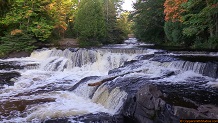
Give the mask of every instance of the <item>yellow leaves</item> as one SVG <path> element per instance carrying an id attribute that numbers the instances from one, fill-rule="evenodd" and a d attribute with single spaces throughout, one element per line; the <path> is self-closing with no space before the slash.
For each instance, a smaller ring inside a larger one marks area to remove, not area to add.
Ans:
<path id="1" fill-rule="evenodd" d="M 18 29 L 13 30 L 11 31 L 11 35 L 15 35 L 23 33 L 22 32 L 22 30 Z"/>
<path id="2" fill-rule="evenodd" d="M 65 22 L 62 22 L 58 23 L 56 26 L 55 24 L 55 28 L 62 30 L 67 30 L 67 24 Z"/>
<path id="3" fill-rule="evenodd" d="M 32 15 L 33 11 L 31 10 L 27 10 L 27 12 L 25 14 L 24 18 L 28 18 Z"/>
<path id="4" fill-rule="evenodd" d="M 51 3 L 45 6 L 46 10 L 52 10 L 53 9 L 55 4 L 53 3 Z"/>

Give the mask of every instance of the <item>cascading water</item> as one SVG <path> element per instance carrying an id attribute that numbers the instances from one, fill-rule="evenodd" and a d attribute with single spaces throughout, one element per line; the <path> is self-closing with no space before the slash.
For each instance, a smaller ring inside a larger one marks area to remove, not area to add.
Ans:
<path id="1" fill-rule="evenodd" d="M 135 58 L 139 54 L 149 53 L 150 51 L 137 48 L 137 49 L 130 48 L 120 49 L 112 49 L 108 48 L 96 49 L 65 49 L 64 51 L 56 49 L 43 49 L 34 51 L 29 58 L 11 59 L 2 60 L 3 62 L 12 61 L 16 61 L 18 65 L 25 66 L 21 69 L 12 69 L 22 74 L 20 77 L 13 79 L 14 85 L 12 86 L 4 85 L 0 91 L 1 100 L 0 101 L 2 105 L 0 109 L 0 122 L 41 122 L 47 119 L 53 118 L 70 117 L 93 113 L 104 112 L 112 115 L 118 112 L 127 94 L 118 88 L 114 90 L 106 95 L 101 94 L 104 90 L 86 86 L 87 82 L 80 85 L 72 91 L 67 91 L 83 78 L 89 76 L 103 76 L 107 75 L 108 71 L 123 65 L 124 62 Z M 93 94 L 93 98 L 89 96 Z"/>
<path id="2" fill-rule="evenodd" d="M 7 85 L 4 81 L 0 86 L 0 101 L 1 105 L 0 110 L 0 122 L 17 122 L 15 123 L 31 122 L 36 123 L 45 121 L 50 119 L 67 118 L 72 122 L 81 122 L 79 121 L 74 121 L 73 117 L 91 114 L 96 114 L 102 112 L 111 115 L 117 114 L 121 111 L 123 104 L 128 96 L 128 94 L 117 81 L 127 77 L 146 78 L 153 82 L 188 82 L 187 79 L 194 76 L 201 77 L 205 75 L 213 78 L 207 80 L 216 81 L 217 75 L 217 67 L 216 63 L 210 62 L 197 62 L 182 60 L 169 56 L 164 56 L 164 51 L 134 47 L 140 45 L 135 40 L 131 39 L 125 42 L 128 44 L 106 46 L 102 48 L 90 49 L 75 48 L 62 50 L 54 49 L 43 49 L 34 51 L 30 57 L 0 60 L 1 73 L 15 72 L 19 74 L 11 77 L 10 81 L 15 84 Z M 100 82 L 107 79 L 111 80 L 98 86 L 90 87 L 87 84 L 92 83 Z M 209 68 L 213 68 L 208 75 Z M 116 84 L 120 85 L 119 86 L 110 87 Z"/>

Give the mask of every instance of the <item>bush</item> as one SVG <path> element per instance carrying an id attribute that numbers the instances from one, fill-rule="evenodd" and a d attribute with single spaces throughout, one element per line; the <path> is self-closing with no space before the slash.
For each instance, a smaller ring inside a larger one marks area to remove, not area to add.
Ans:
<path id="1" fill-rule="evenodd" d="M 36 48 L 36 47 L 32 45 L 37 41 L 33 40 L 31 35 L 24 34 L 22 33 L 17 33 L 19 34 L 11 35 L 9 34 L 3 37 L 1 37 L 0 50 L 0 54 L 1 56 L 6 55 L 12 52 L 17 51 L 15 52 L 21 51 L 25 51 L 29 52 Z"/>
<path id="2" fill-rule="evenodd" d="M 218 37 L 213 37 L 209 38 L 206 42 L 203 38 L 197 37 L 196 38 L 196 39 L 194 43 L 193 48 L 200 49 L 217 49 L 218 47 Z"/>
<path id="3" fill-rule="evenodd" d="M 208 43 L 209 41 L 209 45 L 211 49 L 218 49 L 218 36 L 214 37 L 209 38 Z"/>
<path id="4" fill-rule="evenodd" d="M 82 47 L 91 47 L 102 46 L 100 45 L 102 44 L 97 41 L 93 41 L 95 40 L 91 41 L 87 41 L 85 40 L 79 39 L 79 46 Z"/>
<path id="5" fill-rule="evenodd" d="M 165 22 L 164 29 L 166 36 L 169 41 L 180 43 L 185 39 L 182 38 L 184 38 L 182 34 L 182 30 L 183 28 L 181 23 L 179 22 L 173 22 L 167 21 L 169 22 Z"/>

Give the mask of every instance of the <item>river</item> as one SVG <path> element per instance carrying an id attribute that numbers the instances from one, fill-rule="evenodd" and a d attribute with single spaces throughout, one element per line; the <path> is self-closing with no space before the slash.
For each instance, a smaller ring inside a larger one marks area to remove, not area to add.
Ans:
<path id="1" fill-rule="evenodd" d="M 218 53 L 214 52 L 172 52 L 159 49 L 151 49 L 146 47 L 153 44 L 146 44 L 138 43 L 136 39 L 132 38 L 125 41 L 125 44 L 110 45 L 99 48 L 69 48 L 64 50 L 54 49 L 40 49 L 33 52 L 29 57 L 17 58 L 0 59 L 0 100 L 1 104 L 0 111 L 0 122 L 8 123 L 11 122 L 22 123 L 29 122 L 33 123 L 44 122 L 54 119 L 62 119 L 67 118 L 67 122 L 77 123 L 86 121 L 74 117 L 84 116 L 83 119 L 90 114 L 100 115 L 101 113 L 113 116 L 120 113 L 128 96 L 128 92 L 118 86 L 110 90 L 103 84 L 99 86 L 88 86 L 88 83 L 93 83 L 98 82 L 107 78 L 116 78 L 108 83 L 112 83 L 121 78 L 135 77 L 158 78 L 153 80 L 158 83 L 166 82 L 175 84 L 180 83 L 187 83 L 191 81 L 190 78 L 201 78 L 199 79 L 205 82 L 200 86 L 209 87 L 217 87 L 218 67 L 217 61 Z M 174 75 L 169 75 L 172 71 Z M 201 58 L 205 59 L 202 62 Z"/>

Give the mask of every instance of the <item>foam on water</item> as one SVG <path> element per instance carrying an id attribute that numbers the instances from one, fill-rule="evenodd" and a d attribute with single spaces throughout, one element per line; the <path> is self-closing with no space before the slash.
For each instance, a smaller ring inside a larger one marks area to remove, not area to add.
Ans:
<path id="1" fill-rule="evenodd" d="M 91 113 L 95 114 L 96 113 L 101 112 L 112 113 L 107 109 L 105 108 L 101 105 L 91 102 L 91 100 L 88 100 L 78 96 L 71 92 L 61 91 L 54 91 L 56 92 L 52 92 L 45 94 L 39 95 L 38 98 L 54 98 L 56 99 L 55 102 L 43 103 L 45 104 L 30 105 L 30 106 L 26 108 L 26 112 L 27 116 L 22 118 L 20 117 L 15 118 L 11 121 L 12 120 L 3 120 L 3 122 L 6 122 L 19 121 L 20 123 L 25 122 L 30 122 L 35 120 L 40 121 L 42 121 L 46 119 L 55 118 L 59 118 L 76 116 Z M 35 99 L 37 98 L 35 97 L 34 97 Z M 27 97 L 30 98 L 32 97 Z"/>
<path id="2" fill-rule="evenodd" d="M 36 119 L 57 118 L 75 116 L 82 115 L 90 113 L 98 113 L 99 111 L 109 113 L 111 113 L 101 105 L 91 102 L 91 101 L 78 96 L 71 92 L 55 92 L 56 94 L 52 95 L 56 98 L 55 102 L 48 103 L 40 105 L 36 107 L 31 107 L 33 108 L 28 109 L 28 112 L 32 112 L 27 116 L 27 121 L 31 121 L 32 119 Z M 52 94 L 48 95 L 51 96 Z"/>
<path id="3" fill-rule="evenodd" d="M 63 51 L 55 49 L 41 49 L 43 50 L 38 50 L 32 53 L 30 57 L 22 58 L 17 58 L 1 60 L 3 62 L 16 61 L 16 64 L 24 66 L 24 69 L 15 70 L 22 74 L 19 78 L 14 79 L 14 86 L 4 86 L 4 89 L 0 89 L 0 101 L 4 104 L 13 101 L 22 103 L 26 108 L 21 110 L 18 105 L 15 104 L 15 110 L 9 108 L 10 112 L 3 112 L 1 115 L 0 121 L 5 122 L 42 122 L 47 119 L 54 118 L 72 117 L 75 116 L 93 113 L 104 112 L 112 115 L 118 112 L 123 103 L 123 102 L 127 95 L 127 93 L 116 88 L 105 96 L 96 97 L 103 92 L 100 90 L 95 91 L 94 87 L 88 87 L 86 83 L 80 86 L 75 90 L 70 92 L 66 90 L 73 86 L 83 78 L 89 76 L 106 76 L 109 70 L 121 66 L 126 61 L 134 59 L 138 53 L 145 53 L 148 51 L 139 49 L 138 50 L 130 49 L 115 50 L 107 49 L 90 50 L 84 49 L 76 49 L 71 51 L 67 49 Z M 95 92 L 93 99 L 90 99 L 90 94 L 92 94 Z M 5 108 L 8 105 L 1 105 Z M 36 101 L 43 100 L 41 103 Z M 33 65 L 35 67 L 29 67 Z M 3 69 L 2 72 L 6 72 Z M 26 104 L 23 102 L 29 102 Z"/>
<path id="4" fill-rule="evenodd" d="M 121 72 L 108 75 L 109 70 L 122 66 L 124 62 L 135 59 L 137 55 L 150 54 L 154 54 L 157 50 L 141 49 L 132 49 L 136 42 L 133 40 L 125 43 L 131 43 L 132 46 L 126 47 L 122 49 L 113 49 L 105 47 L 101 49 L 67 49 L 63 51 L 55 49 L 44 49 L 33 52 L 30 57 L 0 60 L 2 62 L 17 61 L 15 63 L 25 67 L 22 69 L 16 69 L 22 75 L 18 78 L 14 79 L 14 86 L 9 86 L 5 85 L 3 89 L 0 89 L 0 103 L 5 104 L 12 101 L 23 102 L 28 102 L 23 110 L 17 110 L 15 105 L 16 111 L 12 110 L 8 113 L 0 114 L 0 122 L 16 122 L 20 123 L 27 122 L 42 122 L 47 119 L 68 117 L 69 118 L 80 115 L 103 112 L 113 115 L 119 112 L 122 106 L 124 101 L 127 97 L 127 93 L 119 88 L 115 88 L 109 91 L 106 84 L 103 84 L 97 88 L 98 87 L 90 87 L 86 84 L 90 83 L 97 82 L 106 78 L 116 76 L 120 74 L 123 77 L 132 77 L 130 76 L 140 77 L 157 78 L 156 82 L 184 82 L 187 78 L 195 76 L 202 77 L 201 72 L 203 63 L 194 62 L 196 63 L 189 62 L 183 63 L 183 61 L 167 62 L 162 62 L 147 60 L 142 60 L 135 63 L 133 68 L 131 66 L 120 68 Z M 83 78 L 90 76 L 100 76 L 97 78 L 80 84 L 75 90 L 67 91 L 76 84 Z M 160 78 L 173 70 L 175 74 L 168 77 Z M 1 70 L 0 72 L 8 72 L 5 70 Z M 7 108 L 6 105 L 2 105 L 3 108 Z M 44 99 L 40 103 L 39 99 Z M 1 113 L 1 106 L 0 108 L 0 113 Z"/>

